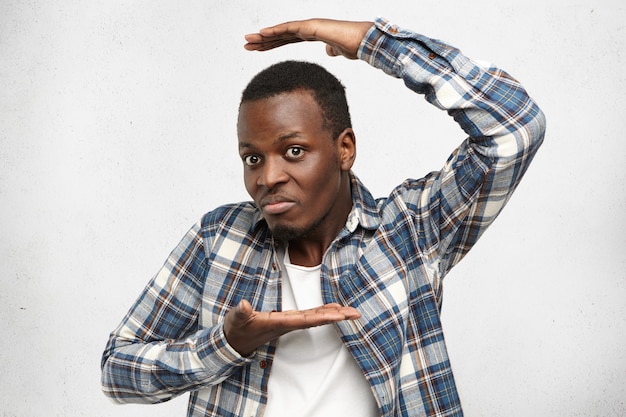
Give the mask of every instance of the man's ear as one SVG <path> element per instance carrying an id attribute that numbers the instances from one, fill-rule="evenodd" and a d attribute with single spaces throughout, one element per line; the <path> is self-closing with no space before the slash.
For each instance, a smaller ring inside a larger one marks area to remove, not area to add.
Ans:
<path id="1" fill-rule="evenodd" d="M 354 132 L 351 128 L 347 128 L 337 137 L 336 142 L 339 158 L 339 160 L 342 171 L 349 171 L 352 167 L 355 161 L 356 157 L 356 137 Z"/>

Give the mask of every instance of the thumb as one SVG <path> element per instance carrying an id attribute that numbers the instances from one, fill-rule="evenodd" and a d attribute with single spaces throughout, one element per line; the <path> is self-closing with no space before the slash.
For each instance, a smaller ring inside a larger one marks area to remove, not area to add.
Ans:
<path id="1" fill-rule="evenodd" d="M 329 44 L 326 44 L 326 52 L 329 56 L 333 57 L 337 56 L 342 55 L 336 48 Z"/>
<path id="2" fill-rule="evenodd" d="M 251 305 L 247 300 L 243 299 L 237 304 L 237 305 L 235 309 L 236 318 L 241 320 L 245 320 L 251 315 L 253 310 Z"/>

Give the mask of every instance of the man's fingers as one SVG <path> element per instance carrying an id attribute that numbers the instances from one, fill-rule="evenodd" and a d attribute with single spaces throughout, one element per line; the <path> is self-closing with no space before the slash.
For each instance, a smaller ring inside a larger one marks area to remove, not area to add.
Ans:
<path id="1" fill-rule="evenodd" d="M 301 39 L 316 38 L 316 26 L 321 19 L 309 19 L 311 20 L 297 21 L 292 21 L 283 23 L 269 27 L 264 28 L 259 31 L 259 34 L 265 37 L 296 37 Z"/>
<path id="2" fill-rule="evenodd" d="M 334 313 L 340 314 L 346 319 L 356 319 L 361 317 L 360 313 L 355 308 L 343 306 L 339 304 L 334 303 L 328 304 L 309 310 L 305 311 L 305 313 L 317 314 L 321 314 Z"/>
<path id="3" fill-rule="evenodd" d="M 268 43 L 282 41 L 299 41 L 303 40 L 292 34 L 288 35 L 264 35 L 260 33 L 256 33 L 254 34 L 248 34 L 244 36 L 245 40 L 251 45 Z"/>
<path id="4" fill-rule="evenodd" d="M 267 39 L 262 41 L 254 42 L 249 42 L 244 45 L 244 48 L 249 51 L 265 51 L 273 49 L 292 43 L 302 42 L 301 39 L 294 38 L 292 39 Z"/>
<path id="5" fill-rule="evenodd" d="M 296 39 L 294 40 L 304 40 L 304 37 L 301 35 L 299 22 L 289 22 L 270 27 L 260 29 L 258 33 L 247 34 L 244 37 L 248 43 L 254 44 L 263 43 L 271 41 Z"/>
<path id="6" fill-rule="evenodd" d="M 360 313 L 355 309 L 351 307 L 345 307 L 338 304 L 330 304 L 307 310 L 291 310 L 289 311 L 268 313 L 265 318 L 272 322 L 271 325 L 278 328 L 282 327 L 292 329 L 308 328 L 332 323 L 345 320 L 354 320 L 361 317 Z"/>
<path id="7" fill-rule="evenodd" d="M 320 41 L 325 42 L 330 41 L 322 34 L 328 32 L 328 27 L 332 25 L 334 21 L 326 19 L 308 19 L 310 20 L 292 21 L 261 29 L 256 33 L 245 35 L 247 43 L 244 47 L 248 50 L 264 51 L 288 44 L 305 41 Z"/>

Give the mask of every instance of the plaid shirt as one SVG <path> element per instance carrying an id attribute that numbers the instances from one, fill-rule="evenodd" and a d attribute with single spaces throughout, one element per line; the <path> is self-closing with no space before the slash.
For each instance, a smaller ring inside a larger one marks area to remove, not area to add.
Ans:
<path id="1" fill-rule="evenodd" d="M 356 177 L 352 176 L 353 207 L 345 225 L 324 256 L 321 271 L 323 300 L 356 307 L 363 314 L 359 320 L 334 323 L 345 345 L 367 379 L 383 416 L 459 416 L 462 412 L 444 341 L 440 317 L 443 277 L 464 256 L 505 205 L 542 142 L 545 128 L 545 117 L 517 81 L 498 68 L 482 68 L 449 45 L 394 26 L 379 18 L 360 45 L 359 57 L 404 82 L 413 91 L 424 94 L 429 103 L 448 111 L 469 136 L 453 153 L 441 170 L 418 180 L 408 180 L 395 188 L 387 198 L 375 200 Z M 275 243 L 257 207 L 252 202 L 223 206 L 205 215 L 184 237 L 110 338 L 102 359 L 104 394 L 119 402 L 160 402 L 190 390 L 189 416 L 262 416 L 267 402 L 267 386 L 276 343 L 261 346 L 251 357 L 242 357 L 226 343 L 222 325 L 225 314 L 242 299 L 248 299 L 257 311 L 281 310 L 281 274 Z"/>

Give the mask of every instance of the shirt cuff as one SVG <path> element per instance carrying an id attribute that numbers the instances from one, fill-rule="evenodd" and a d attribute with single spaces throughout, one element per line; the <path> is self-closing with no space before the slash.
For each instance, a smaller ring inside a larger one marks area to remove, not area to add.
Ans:
<path id="1" fill-rule="evenodd" d="M 224 334 L 222 325 L 218 325 L 211 329 L 204 340 L 198 346 L 198 355 L 201 361 L 205 364 L 206 368 L 216 375 L 228 375 L 232 369 L 246 364 L 251 362 L 255 354 L 245 357 L 241 356 L 233 347 L 229 345 Z"/>
<path id="2" fill-rule="evenodd" d="M 404 72 L 404 67 L 412 61 L 425 68 L 433 65 L 441 67 L 449 67 L 462 76 L 471 80 L 480 76 L 482 71 L 456 48 L 446 43 L 397 26 L 386 19 L 378 17 L 363 39 L 357 52 L 358 57 L 373 66 L 396 78 L 403 78 Z"/>
<path id="3" fill-rule="evenodd" d="M 382 70 L 386 73 L 397 78 L 402 78 L 402 66 L 398 58 L 406 54 L 406 43 L 402 40 L 414 38 L 415 34 L 411 31 L 405 30 L 389 22 L 387 19 L 379 17 L 375 19 L 374 25 L 368 31 L 362 41 L 357 52 L 358 58 L 367 62 L 374 67 Z"/>

